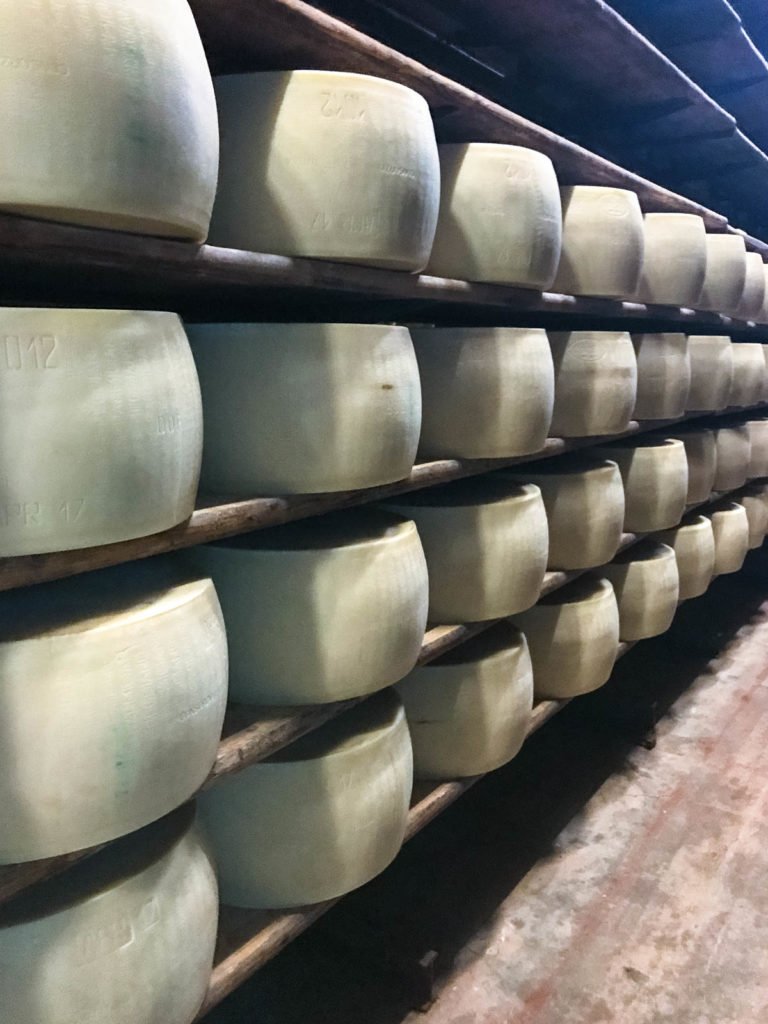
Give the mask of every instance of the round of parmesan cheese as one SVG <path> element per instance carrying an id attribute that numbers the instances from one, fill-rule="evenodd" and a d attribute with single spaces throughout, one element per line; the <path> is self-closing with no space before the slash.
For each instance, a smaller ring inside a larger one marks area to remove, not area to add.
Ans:
<path id="1" fill-rule="evenodd" d="M 544 447 L 551 422 L 554 398 L 554 371 L 549 343 L 544 329 L 497 327 L 416 328 L 411 330 L 421 380 L 422 398 L 422 424 L 419 453 L 428 458 L 496 458 L 531 454 Z"/>
<path id="2" fill-rule="evenodd" d="M 761 256 L 757 253 L 746 252 L 746 272 L 745 283 L 738 309 L 734 311 L 738 318 L 751 321 L 759 317 L 765 297 L 766 283 L 764 264 Z"/>
<path id="3" fill-rule="evenodd" d="M 745 424 L 750 440 L 750 458 L 747 471 L 747 479 L 768 478 L 768 417 L 747 420 Z"/>
<path id="4" fill-rule="evenodd" d="M 691 373 L 686 335 L 679 333 L 658 333 L 654 334 L 637 334 L 632 336 L 637 362 L 637 396 L 633 417 L 640 420 L 669 419 L 681 417 L 685 412 L 689 394 Z"/>
<path id="5" fill-rule="evenodd" d="M 715 560 L 713 574 L 717 576 L 736 572 L 740 570 L 744 562 L 749 546 L 749 522 L 745 506 L 727 501 L 705 513 L 712 523 L 715 545 Z"/>
<path id="6" fill-rule="evenodd" d="M 682 441 L 675 439 L 661 439 L 653 437 L 614 444 L 601 450 L 600 454 L 617 462 L 624 484 L 626 508 L 624 528 L 632 532 L 650 532 L 675 526 L 679 523 L 685 510 L 688 485 L 688 467 L 685 449 Z"/>
<path id="7" fill-rule="evenodd" d="M 656 539 L 672 548 L 675 554 L 679 580 L 679 600 L 684 601 L 701 595 L 707 590 L 713 578 L 715 562 L 715 543 L 711 519 L 702 515 L 686 517 L 678 527 L 659 533 Z"/>
<path id="8" fill-rule="evenodd" d="M 721 411 L 728 406 L 733 376 L 733 346 L 729 336 L 688 335 L 688 347 L 691 375 L 689 395 L 686 411 L 693 412 Z"/>
<path id="9" fill-rule="evenodd" d="M 417 92 L 395 82 L 360 74 L 320 70 L 299 70 L 218 76 L 215 82 L 221 129 L 221 161 L 219 185 L 210 236 L 214 244 L 290 256 L 312 257 L 417 272 L 426 266 L 434 238 L 440 199 L 440 168 L 433 124 L 427 103 Z"/>
<path id="10" fill-rule="evenodd" d="M 23 14 L 13 0 L 0 2 L 0 117 L 7 153 L 0 172 L 0 210 L 38 218 L 94 227 L 203 241 L 207 234 L 216 188 L 219 155 L 217 113 L 210 72 L 192 13 L 186 0 L 120 0 L 120 4 L 106 4 L 101 0 L 79 0 L 75 3 L 48 0 L 24 5 Z"/>
<path id="11" fill-rule="evenodd" d="M 0 863 L 26 862 L 76 851 L 122 836 L 162 816 L 189 799 L 203 783 L 213 763 L 221 733 L 227 694 L 227 647 L 220 607 L 210 578 L 182 582 L 165 564 L 139 563 L 3 595 L 0 604 L 0 662 L 3 666 L 0 696 L 0 804 L 3 826 L 0 832 Z"/>
<path id="12" fill-rule="evenodd" d="M 213 578 L 222 606 L 230 650 L 230 697 L 237 702 L 260 705 L 286 705 L 326 703 L 374 692 L 392 684 L 413 669 L 424 638 L 429 591 L 425 558 L 415 524 L 385 511 L 367 509 L 355 512 L 333 514 L 192 549 L 185 555 L 195 568 Z"/>
<path id="13" fill-rule="evenodd" d="M 537 699 L 567 699 L 598 688 L 609 679 L 617 654 L 619 639 L 619 612 L 612 585 L 608 580 L 585 578 L 576 581 L 544 598 L 534 607 L 514 617 L 513 621 L 526 635 L 533 665 L 535 695 Z"/>
<path id="14" fill-rule="evenodd" d="M 225 779 L 200 797 L 201 814 L 212 844 L 219 873 L 222 903 L 255 908 L 282 908 L 302 906 L 336 898 L 364 884 L 387 867 L 399 851 L 404 837 L 412 787 L 413 755 L 403 706 L 391 691 L 384 691 L 271 757 Z"/>
<path id="15" fill-rule="evenodd" d="M 98 310 L 2 308 L 0 318 L 0 557 L 45 553 L 102 545 L 154 534 L 184 522 L 194 510 L 202 446 L 202 413 L 195 365 L 179 317 L 171 313 Z"/>
<path id="16" fill-rule="evenodd" d="M 633 412 L 637 393 L 637 363 L 630 335 L 625 332 L 585 331 L 549 332 L 555 371 L 555 398 L 551 434 L 562 437 L 596 436 L 620 433 L 627 429 Z"/>
<path id="17" fill-rule="evenodd" d="M 428 273 L 446 277 L 505 284 L 544 290 L 552 284 L 557 270 L 561 250 L 562 216 L 558 183 L 551 160 L 543 154 L 520 146 L 475 142 L 439 146 L 441 178 L 440 212 L 434 244 L 427 268 Z"/>
<path id="18" fill-rule="evenodd" d="M 717 456 L 717 466 L 714 483 L 714 490 L 719 491 L 733 490 L 743 485 L 747 480 L 751 454 L 751 445 L 749 429 L 743 423 L 715 428 Z"/>
<path id="19" fill-rule="evenodd" d="M 417 451 L 421 418 L 421 401 L 418 368 L 409 333 L 405 327 L 352 324 L 201 324 L 189 328 L 202 390 L 205 425 L 202 482 L 208 492 L 243 496 L 329 492 L 366 488 L 403 479 L 411 473 Z"/>
<path id="20" fill-rule="evenodd" d="M 677 307 L 696 308 L 700 300 L 704 282 L 707 255 L 705 226 L 702 218 L 696 215 L 677 213 L 647 213 L 644 217 L 644 256 L 639 287 L 635 296 L 637 301 L 649 304 L 663 304 Z"/>
<path id="21" fill-rule="evenodd" d="M 743 238 L 739 235 L 706 233 L 707 254 L 705 278 L 699 308 L 729 315 L 736 311 L 743 295 L 746 281 L 746 246 Z"/>
<path id="22" fill-rule="evenodd" d="M 764 324 L 768 323 L 768 265 L 764 263 L 763 270 L 765 282 L 764 300 L 760 310 L 754 318 L 757 323 Z"/>
<path id="23" fill-rule="evenodd" d="M 192 823 L 193 811 L 189 807 L 119 842 L 76 865 L 64 874 L 39 885 L 0 910 L 0 989 L 5 1020 L 19 1024 L 189 1024 L 202 1004 L 210 979 L 217 931 L 218 901 L 216 877 L 207 852 Z"/>
<path id="24" fill-rule="evenodd" d="M 587 295 L 620 298 L 634 295 L 638 287 L 643 262 L 644 244 L 643 218 L 637 196 L 634 192 L 612 187 L 579 185 L 560 188 L 563 213 L 563 230 L 561 258 L 552 291 L 573 295 Z"/>
<path id="25" fill-rule="evenodd" d="M 396 686 L 405 706 L 413 748 L 415 777 L 425 779 L 449 779 L 484 774 L 510 761 L 521 748 L 531 716 L 533 696 L 533 672 L 525 636 L 508 624 L 501 623 L 425 666 L 416 669 Z"/>
<path id="26" fill-rule="evenodd" d="M 450 624 L 499 618 L 529 607 L 538 599 L 547 565 L 548 533 L 546 512 L 538 486 L 521 485 L 486 477 L 403 495 L 387 503 L 416 522 L 426 556 L 429 575 L 429 620 L 434 623 Z"/>
<path id="27" fill-rule="evenodd" d="M 688 467 L 688 488 L 686 500 L 687 505 L 707 501 L 713 491 L 717 467 L 717 449 L 715 436 L 712 430 L 704 429 L 686 429 L 678 431 L 678 437 L 684 444 Z"/>
<path id="28" fill-rule="evenodd" d="M 625 511 L 624 489 L 620 472 L 615 462 L 594 460 L 580 455 L 503 473 L 504 477 L 534 484 L 540 489 L 546 510 L 549 529 L 549 545 L 548 568 L 555 570 L 574 570 L 601 566 L 613 558 L 621 541 Z"/>
<path id="29" fill-rule="evenodd" d="M 749 530 L 749 539 L 748 543 L 749 549 L 759 548 L 762 544 L 768 531 L 768 507 L 764 498 L 763 488 L 750 488 L 746 489 L 734 498 L 735 503 L 743 506 L 746 512 Z"/>
<path id="30" fill-rule="evenodd" d="M 615 561 L 601 571 L 612 582 L 619 610 L 619 624 L 620 639 L 624 641 L 637 641 L 664 633 L 670 626 L 675 614 L 679 597 L 679 577 L 674 549 L 663 543 L 648 541 L 618 555 Z"/>
<path id="31" fill-rule="evenodd" d="M 729 394 L 729 405 L 743 407 L 757 405 L 763 401 L 766 388 L 766 362 L 763 345 L 759 343 L 746 343 L 740 342 L 732 344 L 733 372 L 731 388 Z"/>

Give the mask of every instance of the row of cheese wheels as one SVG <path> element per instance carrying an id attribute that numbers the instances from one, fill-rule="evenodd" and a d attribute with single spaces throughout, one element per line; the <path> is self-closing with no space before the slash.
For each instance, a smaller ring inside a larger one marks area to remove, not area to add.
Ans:
<path id="1" fill-rule="evenodd" d="M 189 326 L 193 351 L 177 315 L 156 312 L 3 308 L 0 317 L 0 558 L 84 548 L 151 535 L 186 521 L 194 509 L 201 469 L 204 490 L 217 494 L 245 496 L 345 491 L 394 482 L 409 476 L 416 457 L 511 457 L 539 452 L 549 433 L 564 437 L 599 436 L 625 432 L 632 416 L 650 419 L 757 404 L 768 397 L 767 347 L 719 337 L 580 331 L 546 333 L 543 329 L 498 327 L 414 328 L 357 324 L 229 324 Z"/>
<path id="2" fill-rule="evenodd" d="M 389 499 L 385 507 L 330 515 L 188 550 L 176 562 L 150 561 L 0 595 L 0 661 L 3 677 L 0 741 L 0 863 L 16 863 L 64 854 L 114 839 L 168 813 L 201 787 L 215 759 L 227 698 L 243 704 L 276 706 L 320 704 L 373 693 L 406 678 L 417 665 L 428 621 L 440 624 L 475 622 L 529 613 L 541 595 L 547 570 L 582 570 L 611 562 L 621 545 L 622 531 L 653 532 L 678 527 L 687 504 L 768 476 L 768 418 L 682 433 L 681 439 L 660 437 L 626 441 L 604 448 L 601 459 L 569 457 Z"/>
<path id="3" fill-rule="evenodd" d="M 567 698 L 603 685 L 611 673 L 619 638 L 638 639 L 666 631 L 679 601 L 703 593 L 714 576 L 740 569 L 748 546 L 759 547 L 768 529 L 768 485 L 764 484 L 687 521 L 662 536 L 667 543 L 648 542 L 618 559 L 600 578 L 578 580 L 515 620 L 522 630 L 504 622 L 412 674 L 397 687 L 401 700 L 387 690 L 282 752 L 226 781 L 200 799 L 208 840 L 199 835 L 190 806 L 118 842 L 0 910 L 0 999 L 13 1024 L 38 1024 L 42 1018 L 64 1024 L 191 1024 L 206 993 L 216 940 L 220 877 L 223 902 L 248 907 L 295 907 L 333 898 L 360 886 L 383 870 L 397 854 L 404 839 L 413 778 L 437 779 L 479 775 L 513 759 L 524 741 L 535 693 Z"/>

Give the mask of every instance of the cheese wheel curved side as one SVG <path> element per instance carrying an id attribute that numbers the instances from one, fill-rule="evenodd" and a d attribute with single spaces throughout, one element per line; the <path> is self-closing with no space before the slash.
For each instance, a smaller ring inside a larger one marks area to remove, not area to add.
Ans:
<path id="1" fill-rule="evenodd" d="M 674 213 L 646 213 L 644 217 L 644 255 L 639 286 L 633 298 L 642 303 L 671 305 L 676 307 L 697 308 L 703 290 L 707 257 L 705 225 L 703 219 L 697 215 Z"/>
<path id="2" fill-rule="evenodd" d="M 715 562 L 715 541 L 711 520 L 701 514 L 686 519 L 676 528 L 658 533 L 658 540 L 672 548 L 675 554 L 679 579 L 679 600 L 684 601 L 701 595 L 706 592 L 714 576 Z"/>
<path id="3" fill-rule="evenodd" d="M 701 309 L 729 315 L 736 311 L 744 291 L 747 269 L 746 246 L 743 238 L 739 235 L 706 233 L 707 255 L 705 279 L 699 306 Z"/>
<path id="4" fill-rule="evenodd" d="M 749 522 L 745 507 L 734 502 L 725 502 L 720 506 L 705 513 L 712 523 L 715 546 L 715 561 L 713 575 L 716 576 L 738 572 L 742 567 L 749 548 Z"/>
<path id="5" fill-rule="evenodd" d="M 688 335 L 688 348 L 691 371 L 691 380 L 686 412 L 694 412 L 721 411 L 728 406 L 733 377 L 733 345 L 729 336 Z"/>
<path id="6" fill-rule="evenodd" d="M 671 419 L 680 417 L 684 414 L 689 397 L 691 374 L 687 337 L 680 333 L 632 334 L 632 339 L 637 361 L 637 394 L 633 417 L 640 420 Z"/>
<path id="7" fill-rule="evenodd" d="M 747 479 L 751 453 L 751 444 L 749 432 L 745 424 L 736 424 L 731 426 L 720 427 L 714 430 L 717 453 L 717 467 L 714 483 L 714 490 L 722 491 L 733 490 L 743 485 Z"/>
<path id="8" fill-rule="evenodd" d="M 597 436 L 620 433 L 626 430 L 631 419 L 637 395 L 637 363 L 630 335 L 625 332 L 572 331 L 568 332 L 549 332 L 555 371 L 555 397 L 551 430 L 553 436 L 568 437 Z"/>
<path id="9" fill-rule="evenodd" d="M 656 636 L 667 631 L 672 622 L 678 605 L 680 582 L 674 550 L 665 544 L 652 542 L 635 547 L 604 568 L 601 572 L 613 585 L 619 610 L 619 633 L 621 641 L 636 641 Z"/>
<path id="10" fill-rule="evenodd" d="M 619 467 L 624 485 L 626 508 L 624 527 L 627 531 L 645 533 L 676 526 L 684 515 L 688 485 L 688 465 L 684 445 L 680 440 L 668 438 L 663 440 L 651 439 L 618 444 L 595 450 L 604 457 L 614 459 Z"/>

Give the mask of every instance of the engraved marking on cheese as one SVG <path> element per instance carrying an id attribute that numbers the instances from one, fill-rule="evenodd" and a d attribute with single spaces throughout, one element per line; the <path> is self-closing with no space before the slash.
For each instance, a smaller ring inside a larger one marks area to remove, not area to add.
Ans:
<path id="1" fill-rule="evenodd" d="M 322 98 L 320 114 L 326 118 L 333 118 L 352 121 L 364 121 L 368 115 L 360 94 L 353 92 L 339 92 L 334 90 L 324 91 L 320 94 Z"/>
<path id="2" fill-rule="evenodd" d="M 24 71 L 32 73 L 62 77 L 67 77 L 71 74 L 68 65 L 58 61 L 50 63 L 41 59 L 8 55 L 0 55 L 0 69 L 16 71 Z"/>
<path id="3" fill-rule="evenodd" d="M 24 336 L 20 335 L 3 335 L 0 350 L 5 368 L 12 370 L 40 370 L 58 368 L 60 364 L 58 360 L 58 338 L 53 334 Z"/>

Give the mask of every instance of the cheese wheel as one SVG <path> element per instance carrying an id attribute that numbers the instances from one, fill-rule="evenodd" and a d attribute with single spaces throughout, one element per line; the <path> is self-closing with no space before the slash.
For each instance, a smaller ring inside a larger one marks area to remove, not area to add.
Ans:
<path id="1" fill-rule="evenodd" d="M 637 396 L 633 415 L 635 419 L 672 419 L 684 415 L 689 395 L 691 373 L 686 335 L 678 333 L 657 333 L 653 334 L 637 334 L 632 336 L 637 362 Z"/>
<path id="2" fill-rule="evenodd" d="M 733 346 L 729 336 L 688 335 L 688 349 L 691 373 L 691 377 L 687 411 L 694 412 L 720 411 L 728 407 L 733 374 Z"/>
<path id="3" fill-rule="evenodd" d="M 746 277 L 746 246 L 743 238 L 739 235 L 706 233 L 707 254 L 705 280 L 698 308 L 728 315 L 738 308 L 745 287 Z"/>
<path id="4" fill-rule="evenodd" d="M 492 458 L 524 455 L 536 452 L 545 445 L 551 421 L 554 398 L 554 371 L 549 343 L 544 329 L 495 327 L 418 328 L 411 331 L 420 374 L 422 393 L 422 424 L 419 453 L 428 458 Z"/>
<path id="5" fill-rule="evenodd" d="M 540 699 L 567 699 L 596 689 L 605 683 L 611 674 L 618 650 L 619 636 L 619 612 L 612 585 L 608 580 L 585 578 L 576 581 L 544 598 L 534 607 L 514 617 L 513 621 L 526 635 L 533 665 L 535 698 Z"/>
<path id="6" fill-rule="evenodd" d="M 763 344 L 763 354 L 766 368 L 765 379 L 765 386 L 762 397 L 762 402 L 768 402 L 768 344 Z"/>
<path id="7" fill-rule="evenodd" d="M 768 417 L 745 421 L 745 426 L 749 435 L 750 445 L 750 457 L 747 469 L 747 478 L 752 479 L 768 477 Z"/>
<path id="8" fill-rule="evenodd" d="M 678 438 L 684 445 L 688 468 L 688 486 L 686 504 L 693 504 L 707 501 L 714 489 L 715 478 L 717 469 L 717 448 L 714 432 L 706 429 L 687 429 L 678 432 Z"/>
<path id="9" fill-rule="evenodd" d="M 745 283 L 740 302 L 735 314 L 739 318 L 750 321 L 758 317 L 762 309 L 765 297 L 766 283 L 763 259 L 758 253 L 746 252 L 746 270 Z"/>
<path id="10" fill-rule="evenodd" d="M 186 0 L 123 0 L 117 5 L 91 0 L 63 3 L 46 0 L 24 5 L 23 16 L 14 0 L 2 0 L 0 7 L 0 36 L 3 40 L 3 56 L 0 60 L 0 122 L 3 126 L 6 155 L 0 175 L 0 209 L 38 218 L 94 227 L 204 241 L 207 232 L 216 188 L 218 165 L 218 129 L 215 99 L 208 66 L 196 25 Z"/>
<path id="11" fill-rule="evenodd" d="M 562 215 L 558 183 L 551 160 L 543 154 L 524 147 L 481 142 L 439 146 L 441 178 L 440 212 L 434 244 L 427 268 L 427 273 L 453 278 L 512 285 L 543 290 L 550 287 L 556 274 L 561 251 Z"/>
<path id="12" fill-rule="evenodd" d="M 221 732 L 227 693 L 227 646 L 219 604 L 210 579 L 179 582 L 177 574 L 163 564 L 139 563 L 3 595 L 0 602 L 0 662 L 3 668 L 0 696 L 0 804 L 3 826 L 0 830 L 0 863 L 26 862 L 80 850 L 122 836 L 164 815 L 188 799 L 204 781 L 214 761 Z"/>
<path id="13" fill-rule="evenodd" d="M 736 572 L 740 570 L 744 562 L 749 546 L 749 523 L 745 506 L 728 501 L 705 513 L 712 523 L 715 546 L 715 559 L 713 575 L 717 576 Z"/>
<path id="14" fill-rule="evenodd" d="M 626 507 L 624 529 L 633 532 L 649 532 L 672 527 L 679 523 L 685 510 L 688 485 L 688 467 L 685 449 L 681 440 L 651 438 L 618 443 L 602 449 L 596 449 L 602 456 L 615 460 L 619 467 L 624 485 Z"/>
<path id="15" fill-rule="evenodd" d="M 664 633 L 670 627 L 676 611 L 679 598 L 679 578 L 675 554 L 672 548 L 663 543 L 648 541 L 618 555 L 615 561 L 601 571 L 613 586 L 619 610 L 619 638 L 624 641 L 637 641 Z"/>
<path id="16" fill-rule="evenodd" d="M 75 866 L 63 875 L 43 883 L 0 910 L 0 985 L 4 1019 L 16 1024 L 189 1024 L 202 1004 L 210 978 L 217 932 L 218 900 L 216 879 L 208 854 L 191 822 L 195 812 L 186 807 L 171 817 L 129 837 Z"/>
<path id="17" fill-rule="evenodd" d="M 644 256 L 640 281 L 635 298 L 642 303 L 671 305 L 677 307 L 696 308 L 701 297 L 706 269 L 707 248 L 704 220 L 697 215 L 677 213 L 647 213 L 644 217 Z"/>
<path id="18" fill-rule="evenodd" d="M 766 387 L 766 364 L 763 345 L 758 343 L 740 343 L 732 344 L 733 374 L 728 405 L 744 407 L 760 404 L 763 400 Z"/>
<path id="19" fill-rule="evenodd" d="M 352 513 L 333 514 L 190 550 L 186 556 L 197 569 L 212 577 L 221 601 L 230 648 L 230 694 L 233 701 L 261 705 L 288 705 L 331 702 L 371 693 L 393 683 L 411 671 L 421 650 L 427 618 L 428 592 L 427 567 L 415 524 L 387 512 L 367 509 Z"/>
<path id="20" fill-rule="evenodd" d="M 549 334 L 555 370 L 555 398 L 551 434 L 563 437 L 597 436 L 624 432 L 628 427 L 635 404 L 637 391 L 637 365 L 630 335 L 625 332 L 585 331 L 553 332 Z"/>
<path id="21" fill-rule="evenodd" d="M 219 186 L 210 235 L 215 244 L 291 256 L 302 256 L 412 271 L 422 270 L 427 264 L 435 234 L 440 200 L 440 168 L 433 124 L 426 101 L 417 93 L 399 83 L 365 75 L 323 70 L 298 70 L 221 76 L 215 81 L 221 129 L 221 161 Z"/>
<path id="22" fill-rule="evenodd" d="M 711 520 L 705 516 L 695 515 L 685 519 L 678 527 L 658 534 L 656 539 L 672 548 L 675 554 L 679 580 L 679 602 L 702 595 L 708 588 L 714 575 L 715 555 L 715 543 Z"/>
<path id="23" fill-rule="evenodd" d="M 202 389 L 205 420 L 202 481 L 208 492 L 243 496 L 344 491 L 394 482 L 410 475 L 416 455 L 421 421 L 421 402 L 418 369 L 409 332 L 403 327 L 350 324 L 204 324 L 189 328 Z"/>
<path id="24" fill-rule="evenodd" d="M 3 308 L 0 315 L 0 557 L 46 553 L 108 544 L 154 534 L 184 522 L 194 510 L 202 447 L 202 415 L 199 389 L 193 360 L 179 317 L 171 313 L 100 310 Z"/>
<path id="25" fill-rule="evenodd" d="M 413 764 L 411 744 L 403 706 L 392 692 L 386 690 L 267 759 L 225 779 L 200 797 L 201 814 L 212 843 L 219 874 L 223 903 L 254 908 L 278 908 L 302 906 L 335 898 L 364 884 L 387 867 L 399 851 L 404 838 L 412 786 Z"/>
<path id="26" fill-rule="evenodd" d="M 747 516 L 749 533 L 748 545 L 749 549 L 757 549 L 762 545 L 768 529 L 768 506 L 765 501 L 761 488 L 749 488 L 733 498 L 735 503 L 744 507 Z"/>
<path id="27" fill-rule="evenodd" d="M 603 565 L 614 557 L 621 541 L 625 511 L 624 490 L 620 472 L 615 462 L 579 457 L 568 457 L 501 474 L 505 478 L 534 484 L 540 489 L 546 510 L 549 529 L 549 545 L 548 568 L 554 570 L 577 570 Z"/>
<path id="28" fill-rule="evenodd" d="M 570 295 L 588 295 L 618 298 L 634 295 L 639 285 L 644 251 L 644 237 L 643 218 L 637 196 L 634 192 L 612 187 L 579 185 L 560 188 L 563 213 L 563 230 L 561 258 L 552 290 Z"/>
<path id="29" fill-rule="evenodd" d="M 533 697 L 533 671 L 525 637 L 510 625 L 501 623 L 429 664 L 415 670 L 396 686 L 405 706 L 413 748 L 415 777 L 425 779 L 449 779 L 484 774 L 510 761 L 521 748 L 530 721 Z"/>
<path id="30" fill-rule="evenodd" d="M 447 624 L 498 618 L 529 607 L 538 599 L 546 570 L 548 546 L 547 518 L 540 490 L 533 485 L 519 485 L 486 477 L 404 495 L 387 503 L 402 514 L 415 520 L 425 551 L 429 576 L 429 620 L 434 623 Z"/>
<path id="31" fill-rule="evenodd" d="M 768 265 L 764 264 L 763 270 L 765 281 L 765 290 L 763 303 L 761 309 L 755 318 L 758 323 L 764 324 L 768 323 Z"/>
<path id="32" fill-rule="evenodd" d="M 714 490 L 718 491 L 733 490 L 743 485 L 747 481 L 751 452 L 750 434 L 745 424 L 735 424 L 715 429 L 717 456 L 717 467 L 714 483 Z"/>

